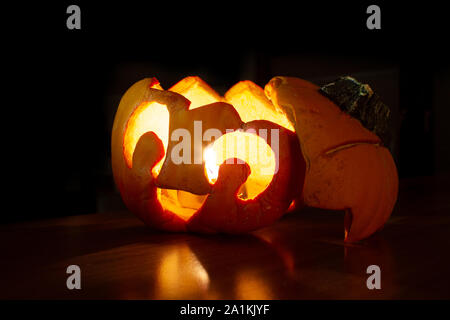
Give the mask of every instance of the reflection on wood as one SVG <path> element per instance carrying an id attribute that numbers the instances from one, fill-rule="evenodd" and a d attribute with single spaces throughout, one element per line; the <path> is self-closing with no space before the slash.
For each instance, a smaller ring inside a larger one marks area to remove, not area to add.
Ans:
<path id="1" fill-rule="evenodd" d="M 0 299 L 239 299 L 426 299 L 430 298 L 449 299 L 450 241 L 448 234 L 450 223 L 448 196 L 450 179 L 423 179 L 423 184 L 416 180 L 402 182 L 398 207 L 384 229 L 373 237 L 355 244 L 345 244 L 342 239 L 343 225 L 343 213 L 312 209 L 292 212 L 275 224 L 251 234 L 236 236 L 152 232 L 129 212 L 77 216 L 52 220 L 0 226 L 0 238 L 2 286 Z M 71 263 L 81 267 L 81 290 L 67 290 L 66 285 L 66 269 Z M 381 267 L 381 290 L 368 290 L 366 268 L 373 263 Z"/>

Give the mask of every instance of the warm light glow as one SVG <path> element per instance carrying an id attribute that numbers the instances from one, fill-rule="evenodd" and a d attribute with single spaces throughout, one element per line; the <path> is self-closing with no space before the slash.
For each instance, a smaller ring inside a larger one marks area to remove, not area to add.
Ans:
<path id="1" fill-rule="evenodd" d="M 157 197 L 159 201 L 162 205 L 164 209 L 168 210 L 174 213 L 181 218 L 186 221 L 200 208 L 207 196 L 199 196 L 186 191 L 178 190 L 165 189 L 157 188 Z"/>
<path id="2" fill-rule="evenodd" d="M 245 183 L 241 188 L 239 193 L 240 199 L 253 199 L 267 188 L 272 179 L 276 169 L 276 162 L 275 155 L 272 149 L 263 138 L 253 133 L 240 131 L 235 131 L 221 136 L 204 150 L 205 173 L 210 183 L 215 183 L 218 177 L 219 166 L 226 160 L 236 158 L 245 162 L 250 166 L 251 172 Z"/>
<path id="3" fill-rule="evenodd" d="M 204 157 L 206 174 L 210 182 L 213 183 L 217 180 L 219 169 L 219 165 L 217 165 L 217 159 L 216 154 L 213 149 L 212 146 L 208 146 L 204 151 Z"/>
<path id="4" fill-rule="evenodd" d="M 169 130 L 169 113 L 166 106 L 155 102 L 146 102 L 137 107 L 131 116 L 127 124 L 127 128 L 124 135 L 124 155 L 127 166 L 132 167 L 132 160 L 134 151 L 137 143 L 142 135 L 150 131 L 154 132 L 163 143 L 165 154 L 167 150 Z M 176 214 L 184 220 L 188 220 L 203 203 L 207 196 L 198 196 L 185 191 L 170 190 L 157 188 L 157 197 L 163 208 Z M 166 154 L 163 159 L 155 165 L 152 171 L 152 175 L 156 178 L 160 171 L 166 156 Z"/>
<path id="5" fill-rule="evenodd" d="M 234 106 L 243 121 L 248 122 L 255 120 L 268 120 L 294 132 L 295 130 L 293 126 L 284 113 L 279 113 L 265 95 L 263 89 L 251 81 L 241 81 L 232 87 L 225 95 L 226 101 Z"/>
<path id="6" fill-rule="evenodd" d="M 243 270 L 237 275 L 236 280 L 236 298 L 240 300 L 269 300 L 273 299 L 272 291 L 270 285 L 266 281 L 266 277 L 261 276 L 257 272 L 250 270 Z"/>
<path id="7" fill-rule="evenodd" d="M 270 183 L 276 170 L 275 154 L 263 138 L 251 133 L 237 132 L 225 134 L 204 150 L 205 172 L 208 179 L 212 184 L 217 180 L 219 167 L 227 158 L 238 158 L 249 164 L 251 173 L 246 182 L 239 191 L 239 198 L 244 199 L 252 199 L 265 190 Z M 244 122 L 255 120 L 267 120 L 278 124 L 290 130 L 295 131 L 284 114 L 278 113 L 269 100 L 265 97 L 263 89 L 251 82 L 245 81 L 239 83 L 229 90 L 224 99 L 219 95 L 205 82 L 197 77 L 187 77 L 176 84 L 169 90 L 180 94 L 191 101 L 190 110 L 215 102 L 224 101 L 233 105 Z M 163 143 L 165 154 L 167 150 L 169 134 L 169 113 L 166 106 L 155 102 L 145 102 L 136 108 L 128 122 L 123 141 L 125 162 L 131 169 L 134 150 L 139 139 L 146 132 L 153 131 Z M 201 196 L 180 190 L 157 189 L 157 195 L 158 199 L 164 208 L 174 213 L 184 220 L 188 220 L 203 204 L 207 196 Z M 152 175 L 156 178 L 160 171 L 166 156 L 152 169 Z M 151 87 L 163 90 L 158 84 Z"/>
<path id="8" fill-rule="evenodd" d="M 182 95 L 186 98 L 191 101 L 189 108 L 190 110 L 209 104 L 222 101 L 223 99 L 205 82 L 198 77 L 187 77 L 180 81 L 168 90 L 170 91 L 178 93 Z"/>
<path id="9" fill-rule="evenodd" d="M 151 131 L 155 133 L 163 143 L 164 149 L 166 152 L 168 146 L 169 124 L 169 113 L 166 106 L 155 102 L 146 102 L 137 107 L 128 121 L 126 131 L 124 137 L 124 154 L 127 165 L 131 168 L 133 155 L 136 145 L 140 137 L 147 132 Z M 155 178 L 160 171 L 165 158 L 165 157 L 153 168 L 152 173 Z"/>
<path id="10" fill-rule="evenodd" d="M 194 254 L 187 245 L 175 245 L 167 248 L 165 253 L 158 268 L 156 282 L 156 295 L 158 299 L 188 299 L 197 298 L 194 294 L 206 294 L 209 286 L 210 280 L 207 272 Z"/>

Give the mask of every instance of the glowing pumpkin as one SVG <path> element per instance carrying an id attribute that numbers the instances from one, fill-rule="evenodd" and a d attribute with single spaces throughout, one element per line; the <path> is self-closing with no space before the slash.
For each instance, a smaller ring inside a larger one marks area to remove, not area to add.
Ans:
<path id="1" fill-rule="evenodd" d="M 390 216 L 397 198 L 398 178 L 396 167 L 391 155 L 378 136 L 364 127 L 359 120 L 342 111 L 337 105 L 319 92 L 319 87 L 302 79 L 281 77 L 275 77 L 263 89 L 249 81 L 239 82 L 221 97 L 198 77 L 190 77 L 184 79 L 167 91 L 163 90 L 155 79 L 145 79 L 133 85 L 122 98 L 115 119 L 112 137 L 112 163 L 115 181 L 127 206 L 147 224 L 161 229 L 174 231 L 191 230 L 202 232 L 246 232 L 272 223 L 286 212 L 294 202 L 320 208 L 346 211 L 345 228 L 345 241 L 356 241 L 366 238 L 381 228 Z M 194 134 L 194 142 L 187 148 L 183 148 L 181 158 L 195 158 L 194 163 L 175 162 L 170 159 L 181 150 L 175 140 L 183 138 L 182 132 Z M 262 137 L 254 133 L 261 129 L 269 131 L 275 128 L 279 134 L 278 148 L 272 148 L 270 135 Z M 206 135 L 195 138 L 199 122 Z M 231 159 L 232 165 L 225 164 Z M 231 132 L 226 129 L 241 130 Z"/>
<path id="2" fill-rule="evenodd" d="M 133 85 L 122 98 L 115 117 L 112 135 L 112 165 L 115 182 L 127 207 L 147 224 L 160 229 L 173 231 L 222 232 L 231 233 L 246 232 L 271 224 L 286 212 L 293 200 L 301 194 L 306 166 L 293 126 L 284 114 L 277 111 L 269 100 L 265 97 L 263 89 L 250 82 L 240 82 L 228 91 L 225 97 L 221 97 L 198 77 L 187 77 L 168 90 L 163 90 L 156 79 L 144 79 Z"/>

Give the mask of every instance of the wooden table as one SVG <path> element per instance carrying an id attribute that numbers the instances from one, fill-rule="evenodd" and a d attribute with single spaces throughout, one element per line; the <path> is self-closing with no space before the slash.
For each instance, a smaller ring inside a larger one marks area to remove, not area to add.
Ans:
<path id="1" fill-rule="evenodd" d="M 440 178 L 424 178 L 401 181 L 399 200 L 394 213 L 382 232 L 361 243 L 349 245 L 343 243 L 343 213 L 309 209 L 289 214 L 272 226 L 247 235 L 237 236 L 210 236 L 162 233 L 148 229 L 129 212 L 106 213 L 0 226 L 0 249 L 1 299 L 432 299 L 450 299 L 450 178 Z M 381 267 L 381 290 L 368 290 L 366 286 L 366 268 L 373 263 Z M 81 266 L 81 290 L 67 290 L 66 285 L 66 268 L 73 264 Z"/>

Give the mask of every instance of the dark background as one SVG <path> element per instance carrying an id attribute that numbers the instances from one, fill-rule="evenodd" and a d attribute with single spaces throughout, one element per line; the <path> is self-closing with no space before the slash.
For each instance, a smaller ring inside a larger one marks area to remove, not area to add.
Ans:
<path id="1" fill-rule="evenodd" d="M 122 94 L 135 82 L 145 77 L 156 76 L 166 89 L 188 75 L 198 75 L 221 94 L 238 81 L 247 79 L 263 86 L 275 75 L 297 76 L 322 85 L 342 75 L 350 75 L 371 86 L 392 109 L 391 140 L 389 145 L 398 166 L 400 177 L 404 179 L 420 176 L 441 176 L 450 172 L 450 85 L 449 50 L 446 45 L 450 37 L 444 9 L 439 4 L 387 3 L 378 1 L 351 3 L 341 1 L 336 3 L 277 2 L 157 3 L 108 2 L 93 4 L 84 0 L 50 4 L 18 4 L 15 8 L 4 11 L 7 26 L 3 30 L 4 70 L 13 71 L 4 76 L 8 83 L 4 91 L 4 150 L 3 154 L 7 203 L 13 203 L 1 214 L 0 223 L 69 215 L 121 210 L 123 205 L 113 183 L 110 162 L 110 134 L 115 112 Z M 81 30 L 67 30 L 66 25 L 66 7 L 77 3 L 81 8 Z M 377 3 L 381 8 L 381 30 L 367 30 L 366 25 L 366 7 Z"/>

